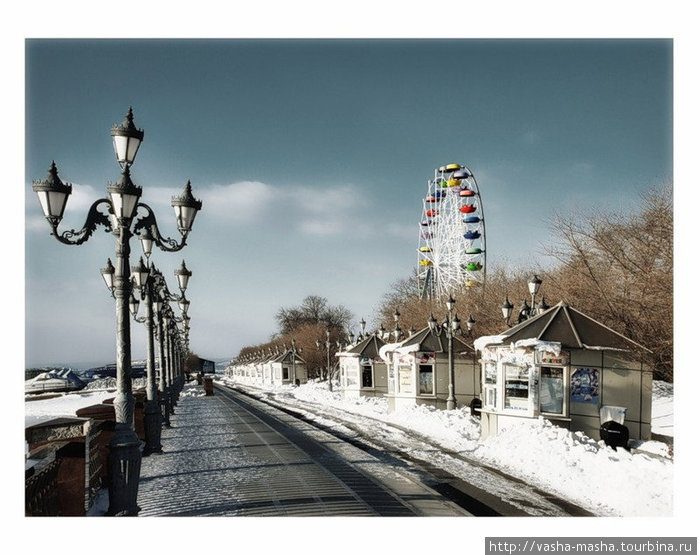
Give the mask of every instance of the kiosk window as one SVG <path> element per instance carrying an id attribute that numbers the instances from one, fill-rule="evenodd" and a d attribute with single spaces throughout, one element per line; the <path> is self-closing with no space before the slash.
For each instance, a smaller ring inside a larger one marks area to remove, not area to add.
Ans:
<path id="1" fill-rule="evenodd" d="M 419 365 L 419 394 L 425 394 L 430 395 L 434 394 L 433 375 L 433 365 Z"/>
<path id="2" fill-rule="evenodd" d="M 545 413 L 560 414 L 564 414 L 564 381 L 563 368 L 553 367 L 541 367 L 540 372 L 540 390 L 539 394 L 540 402 L 540 411 Z"/>
<path id="3" fill-rule="evenodd" d="M 495 362 L 491 361 L 486 361 L 484 368 L 484 380 L 486 384 L 496 384 L 497 380 L 497 371 Z"/>
<path id="4" fill-rule="evenodd" d="M 289 378 L 289 368 L 287 367 L 283 367 L 282 370 L 282 379 L 284 380 L 288 380 Z"/>
<path id="5" fill-rule="evenodd" d="M 518 410 L 527 410 L 529 397 L 529 371 L 527 366 L 517 366 L 508 364 L 504 364 L 505 385 L 504 402 L 504 407 L 509 409 Z"/>
<path id="6" fill-rule="evenodd" d="M 362 380 L 362 387 L 369 388 L 373 387 L 372 369 L 372 365 L 362 365 L 362 372 L 361 376 Z"/>
<path id="7" fill-rule="evenodd" d="M 485 397 L 484 402 L 485 406 L 495 408 L 497 401 L 497 372 L 496 363 L 492 361 L 486 361 L 484 368 L 484 387 Z"/>

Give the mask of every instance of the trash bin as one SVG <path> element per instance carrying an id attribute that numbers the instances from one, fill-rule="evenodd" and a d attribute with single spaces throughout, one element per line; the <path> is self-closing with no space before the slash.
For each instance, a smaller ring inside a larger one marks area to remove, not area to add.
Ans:
<path id="1" fill-rule="evenodd" d="M 470 403 L 470 407 L 471 415 L 480 417 L 481 415 L 480 409 L 482 408 L 482 400 L 478 398 L 474 398 Z"/>
<path id="2" fill-rule="evenodd" d="M 619 447 L 627 448 L 629 440 L 629 429 L 624 424 L 627 409 L 624 407 L 604 405 L 600 410 L 600 419 L 601 423 L 600 432 L 600 437 L 607 445 L 616 449 Z"/>
<path id="3" fill-rule="evenodd" d="M 213 377 L 209 376 L 205 376 L 204 379 L 204 384 L 205 394 L 208 396 L 214 395 L 213 382 Z"/>
<path id="4" fill-rule="evenodd" d="M 621 447 L 627 449 L 629 438 L 629 429 L 623 425 L 611 420 L 602 424 L 600 430 L 600 437 L 605 443 L 605 444 L 614 448 Z"/>

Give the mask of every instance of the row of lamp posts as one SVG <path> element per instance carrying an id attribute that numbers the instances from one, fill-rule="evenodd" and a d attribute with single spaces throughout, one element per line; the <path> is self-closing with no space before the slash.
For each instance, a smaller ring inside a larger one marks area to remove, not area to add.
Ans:
<path id="1" fill-rule="evenodd" d="M 87 241 L 100 224 L 115 236 L 115 266 L 109 260 L 103 276 L 113 295 L 116 306 L 116 364 L 117 392 L 114 400 L 115 416 L 115 432 L 109 447 L 109 515 L 138 515 L 137 496 L 141 462 L 140 442 L 134 430 L 134 397 L 132 391 L 130 312 L 129 304 L 134 287 L 129 261 L 131 237 L 138 235 L 147 257 L 155 243 L 162 251 L 173 252 L 182 250 L 197 213 L 203 204 L 194 198 L 189 180 L 182 194 L 171 199 L 181 240 L 162 237 L 154 213 L 148 205 L 139 201 L 143 190 L 131 180 L 131 168 L 144 137 L 144 131 L 134 126 L 132 109 L 130 107 L 123 123 L 112 127 L 111 132 L 115 153 L 121 169 L 121 179 L 107 186 L 108 197 L 96 200 L 90 208 L 83 229 L 77 230 L 57 231 L 73 186 L 60 180 L 55 162 L 52 162 L 46 179 L 33 181 L 33 190 L 37 193 L 45 216 L 51 227 L 51 233 L 59 242 L 69 245 L 79 245 Z M 182 355 L 173 342 L 166 353 L 161 352 L 161 364 L 164 356 L 170 356 L 173 369 Z M 161 348 L 171 334 L 166 323 L 156 336 L 160 338 Z M 139 286 L 143 296 L 148 289 L 148 277 Z M 151 388 L 151 402 L 155 397 L 155 390 Z M 161 365 L 161 380 L 164 372 Z"/>
<path id="2" fill-rule="evenodd" d="M 163 275 L 151 262 L 150 267 L 145 265 L 141 257 L 139 265 L 132 268 L 135 289 L 140 292 L 139 298 L 133 295 L 130 300 L 130 309 L 135 321 L 145 324 L 147 332 L 147 375 L 145 417 L 146 444 L 144 448 L 144 455 L 161 452 L 160 436 L 162 423 L 168 426 L 179 394 L 184 384 L 184 357 L 188 354 L 189 323 L 190 319 L 187 313 L 190 302 L 185 298 L 185 291 L 192 272 L 187 269 L 183 260 L 181 267 L 175 271 L 181 295 L 177 296 L 170 293 Z M 158 357 L 160 373 L 158 386 L 156 384 L 156 354 L 154 346 L 156 339 L 159 343 Z M 183 316 L 179 319 L 173 311 L 169 301 L 177 301 Z M 142 317 L 137 317 L 140 301 L 144 302 L 146 315 Z M 176 325 L 180 322 L 184 323 L 184 327 L 181 331 Z"/>

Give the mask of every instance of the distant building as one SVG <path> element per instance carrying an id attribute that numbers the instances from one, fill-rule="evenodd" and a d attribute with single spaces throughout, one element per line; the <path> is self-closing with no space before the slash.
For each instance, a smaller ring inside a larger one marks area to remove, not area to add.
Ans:
<path id="1" fill-rule="evenodd" d="M 362 396 L 374 397 L 385 396 L 388 392 L 388 379 L 387 364 L 380 356 L 379 351 L 386 343 L 375 334 L 372 334 L 357 344 L 335 355 L 339 358 L 340 375 L 339 379 L 344 398 L 356 398 Z"/>
<path id="2" fill-rule="evenodd" d="M 267 361 L 270 375 L 271 383 L 278 385 L 289 384 L 294 384 L 298 385 L 307 383 L 308 379 L 306 365 L 305 361 L 291 350 L 286 350 L 285 352 L 273 357 Z"/>
<path id="3" fill-rule="evenodd" d="M 88 379 L 116 378 L 116 363 L 92 368 L 85 371 L 83 375 Z M 143 361 L 132 361 L 131 366 L 131 378 L 141 378 L 146 376 L 146 363 Z"/>

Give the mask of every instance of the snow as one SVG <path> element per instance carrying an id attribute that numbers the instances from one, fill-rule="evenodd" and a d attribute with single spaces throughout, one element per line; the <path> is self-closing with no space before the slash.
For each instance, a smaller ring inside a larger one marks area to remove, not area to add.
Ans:
<path id="1" fill-rule="evenodd" d="M 84 390 L 77 392 L 59 394 L 36 396 L 28 395 L 25 400 L 25 426 L 29 426 L 58 417 L 75 417 L 75 412 L 80 408 L 102 403 L 104 400 L 115 396 L 116 390 L 105 388 L 84 393 Z"/>
<path id="2" fill-rule="evenodd" d="M 572 432 L 555 426 L 543 419 L 523 422 L 496 436 L 481 441 L 479 420 L 471 416 L 468 407 L 447 412 L 422 405 L 387 413 L 386 399 L 367 397 L 344 400 L 339 391 L 329 392 L 326 383 L 309 383 L 296 388 L 285 386 L 249 386 L 248 391 L 254 393 L 258 387 L 261 396 L 283 399 L 285 405 L 293 405 L 318 413 L 324 407 L 332 407 L 337 418 L 338 412 L 366 417 L 365 430 L 376 430 L 379 421 L 409 429 L 431 441 L 427 451 L 433 450 L 432 443 L 437 442 L 443 449 L 466 455 L 574 503 L 600 516 L 670 516 L 673 512 L 673 461 L 667 445 L 658 441 L 634 442 L 632 452 L 613 449 L 578 432 Z M 654 390 L 667 408 L 672 401 L 672 387 L 665 383 Z M 440 453 L 440 461 L 430 461 L 444 466 L 444 453 Z"/>
<path id="3" fill-rule="evenodd" d="M 505 335 L 494 335 L 492 336 L 482 336 L 478 338 L 474 341 L 474 347 L 476 351 L 483 351 L 484 347 L 488 345 L 495 344 L 501 344 L 507 336 Z"/>
<path id="4" fill-rule="evenodd" d="M 336 427 L 340 418 L 347 422 L 349 428 L 385 435 L 384 441 L 402 442 L 402 448 L 411 450 L 412 454 L 461 476 L 466 472 L 463 457 L 502 471 L 582 507 L 599 516 L 671 516 L 673 512 L 673 488 L 674 462 L 667 445 L 659 441 L 635 442 L 631 451 L 615 450 L 580 433 L 559 428 L 542 419 L 524 422 L 485 440 L 480 439 L 480 423 L 466 408 L 446 412 L 426 406 L 414 406 L 388 414 L 386 399 L 369 397 L 344 400 L 340 391 L 328 391 L 326 383 L 311 382 L 298 387 L 248 385 L 238 382 L 236 386 L 275 403 L 294 408 Z M 59 416 L 72 416 L 77 408 L 94 404 L 115 394 L 113 389 L 106 388 L 52 396 L 25 402 L 25 420 L 27 424 Z M 653 408 L 653 431 L 662 430 L 664 435 L 673 436 L 673 385 L 655 381 Z M 201 391 L 185 389 L 184 395 L 202 395 Z M 216 377 L 226 383 L 229 378 Z"/>
<path id="5" fill-rule="evenodd" d="M 673 405 L 674 397 L 674 385 L 670 383 L 658 381 L 654 381 L 652 393 L 653 398 L 652 407 L 652 433 L 672 437 L 674 436 L 674 409 Z"/>
<path id="6" fill-rule="evenodd" d="M 671 516 L 673 508 L 673 464 L 671 460 L 642 453 L 632 453 L 622 449 L 614 450 L 601 442 L 592 440 L 580 432 L 572 432 L 555 426 L 542 419 L 532 422 L 523 422 L 479 443 L 474 452 L 475 456 L 515 476 L 583 506 L 598 515 L 613 516 Z"/>

